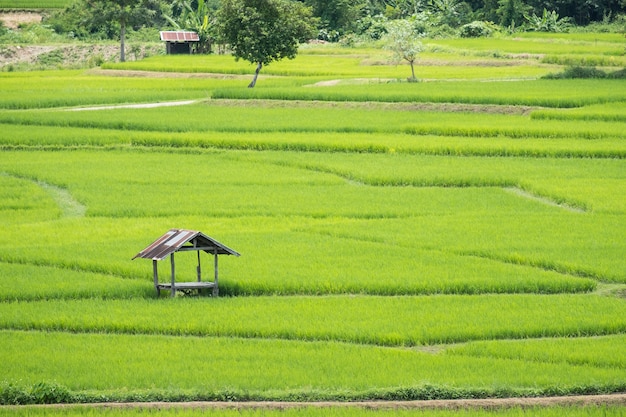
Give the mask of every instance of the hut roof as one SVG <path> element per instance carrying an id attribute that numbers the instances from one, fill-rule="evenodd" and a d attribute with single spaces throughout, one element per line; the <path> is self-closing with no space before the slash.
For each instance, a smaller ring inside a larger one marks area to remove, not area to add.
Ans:
<path id="1" fill-rule="evenodd" d="M 161 41 L 172 42 L 199 42 L 199 36 L 196 32 L 188 31 L 161 31 L 160 34 Z"/>
<path id="2" fill-rule="evenodd" d="M 162 260 L 173 252 L 187 250 L 201 250 L 211 254 L 240 256 L 240 254 L 199 231 L 182 229 L 170 229 L 170 230 L 132 258 L 141 258 L 157 260 Z"/>

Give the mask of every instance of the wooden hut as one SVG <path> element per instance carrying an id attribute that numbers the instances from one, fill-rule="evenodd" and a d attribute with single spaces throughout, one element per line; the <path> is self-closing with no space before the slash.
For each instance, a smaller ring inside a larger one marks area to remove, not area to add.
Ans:
<path id="1" fill-rule="evenodd" d="M 188 31 L 161 31 L 160 34 L 161 41 L 166 42 L 166 54 L 192 54 L 192 45 L 200 41 L 199 36 L 196 32 Z"/>
<path id="2" fill-rule="evenodd" d="M 169 290 L 173 298 L 178 290 L 199 290 L 211 288 L 214 296 L 218 296 L 219 292 L 218 285 L 218 255 L 229 255 L 240 256 L 240 254 L 202 233 L 194 230 L 178 229 L 171 229 L 132 258 L 153 259 L 153 275 L 155 288 L 159 296 L 161 290 Z M 195 280 L 191 282 L 176 282 L 175 273 L 175 252 L 193 251 L 197 253 L 197 263 Z M 201 251 L 213 256 L 213 281 L 203 281 L 201 266 Z M 159 282 L 157 262 L 170 256 L 171 274 L 169 282 Z"/>

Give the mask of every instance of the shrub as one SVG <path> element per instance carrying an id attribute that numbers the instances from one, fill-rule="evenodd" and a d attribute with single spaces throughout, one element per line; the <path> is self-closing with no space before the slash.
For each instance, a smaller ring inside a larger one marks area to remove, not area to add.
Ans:
<path id="1" fill-rule="evenodd" d="M 626 68 L 607 74 L 607 77 L 613 79 L 622 79 L 626 78 Z"/>
<path id="2" fill-rule="evenodd" d="M 0 405 L 14 405 L 37 404 L 56 404 L 74 402 L 73 396 L 66 387 L 56 383 L 44 382 L 40 382 L 33 385 L 30 390 L 19 387 L 11 383 L 6 382 L 0 385 Z"/>
<path id="3" fill-rule="evenodd" d="M 542 16 L 538 16 L 534 14 L 531 16 L 525 15 L 526 25 L 527 30 L 543 32 L 563 32 L 567 31 L 570 25 L 570 20 L 568 17 L 560 18 L 558 14 L 554 11 L 549 12 L 544 7 Z"/>
<path id="4" fill-rule="evenodd" d="M 6 383 L 6 382 L 0 385 L 0 405 L 16 405 L 25 404 L 29 402 L 29 395 L 22 389 L 18 387 L 11 383 Z"/>
<path id="5" fill-rule="evenodd" d="M 31 402 L 38 404 L 47 404 L 66 403 L 72 401 L 72 396 L 68 389 L 65 387 L 55 383 L 39 382 L 32 386 L 30 393 Z"/>
<path id="6" fill-rule="evenodd" d="M 490 22 L 482 21 L 474 21 L 462 26 L 459 30 L 459 36 L 464 38 L 468 38 L 489 37 L 496 31 L 496 25 Z"/>
<path id="7" fill-rule="evenodd" d="M 546 75 L 544 78 L 549 79 L 579 79 L 602 78 L 607 78 L 607 73 L 594 67 L 572 66 L 574 67 L 569 67 L 560 73 Z"/>

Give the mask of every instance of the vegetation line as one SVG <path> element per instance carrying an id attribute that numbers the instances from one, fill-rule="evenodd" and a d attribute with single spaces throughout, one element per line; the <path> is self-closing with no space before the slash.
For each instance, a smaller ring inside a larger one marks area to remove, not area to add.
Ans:
<path id="1" fill-rule="evenodd" d="M 588 210 L 565 203 L 558 202 L 547 197 L 535 194 L 516 186 L 514 187 L 504 187 L 503 189 L 506 191 L 521 197 L 525 198 L 545 204 L 549 206 L 557 207 L 571 212 L 582 213 L 586 212 Z"/>
<path id="2" fill-rule="evenodd" d="M 76 200 L 67 189 L 60 187 L 38 180 L 34 180 L 30 178 L 11 174 L 4 172 L 0 172 L 1 175 L 18 179 L 30 181 L 45 190 L 52 198 L 61 210 L 62 212 L 62 216 L 67 218 L 84 217 L 87 209 L 88 208 Z"/>
<path id="3" fill-rule="evenodd" d="M 476 399 L 400 400 L 348 401 L 204 401 L 169 402 L 160 401 L 148 402 L 109 402 L 80 404 L 80 407 L 88 407 L 105 410 L 118 409 L 143 409 L 160 410 L 169 409 L 266 410 L 280 410 L 310 408 L 348 408 L 386 410 L 415 409 L 433 409 L 456 410 L 479 409 L 503 409 L 515 407 L 524 408 L 573 405 L 580 406 L 607 405 L 626 405 L 626 394 L 622 393 L 612 394 L 561 396 L 493 398 Z M 34 409 L 57 409 L 76 408 L 77 404 L 67 403 L 65 404 L 40 404 L 27 406 Z M 25 406 L 4 405 L 0 409 L 16 410 Z"/>
<path id="4" fill-rule="evenodd" d="M 123 108 L 140 109 L 151 108 L 166 107 L 181 106 L 194 104 L 198 102 L 198 100 L 187 100 L 183 101 L 175 101 L 161 102 L 151 103 L 129 104 L 125 104 L 105 106 L 83 107 L 71 108 L 65 110 L 67 111 L 83 111 L 102 110 L 119 109 Z"/>
<path id="5" fill-rule="evenodd" d="M 91 268 L 87 268 L 75 263 L 58 264 L 54 262 L 41 259 L 35 260 L 30 260 L 19 258 L 10 258 L 6 256 L 0 255 L 0 263 L 19 265 L 26 265 L 40 267 L 55 268 L 61 270 L 67 270 L 88 273 L 99 274 L 121 279 L 131 279 L 136 277 L 127 276 L 119 274 L 116 274 L 111 271 L 95 267 Z"/>
<path id="6" fill-rule="evenodd" d="M 555 272 L 566 275 L 582 278 L 588 278 L 603 282 L 611 282 L 595 273 L 579 269 L 575 269 L 555 263 L 539 260 L 535 260 L 523 257 L 513 254 L 509 256 L 503 256 L 490 253 L 478 252 L 473 252 L 458 252 L 459 255 L 464 256 L 473 256 L 503 263 L 517 265 L 521 265 L 541 269 L 547 271 Z"/>

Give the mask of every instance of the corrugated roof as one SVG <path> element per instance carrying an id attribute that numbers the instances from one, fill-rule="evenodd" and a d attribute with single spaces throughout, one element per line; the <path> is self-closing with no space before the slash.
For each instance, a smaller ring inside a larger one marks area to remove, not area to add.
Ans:
<path id="1" fill-rule="evenodd" d="M 196 32 L 188 31 L 160 31 L 160 37 L 162 41 L 173 42 L 196 42 L 200 41 L 199 36 Z"/>
<path id="2" fill-rule="evenodd" d="M 157 260 L 161 260 L 174 252 L 181 250 L 202 250 L 211 254 L 240 256 L 240 254 L 202 233 L 194 230 L 180 229 L 171 229 L 131 259 L 141 258 Z"/>

